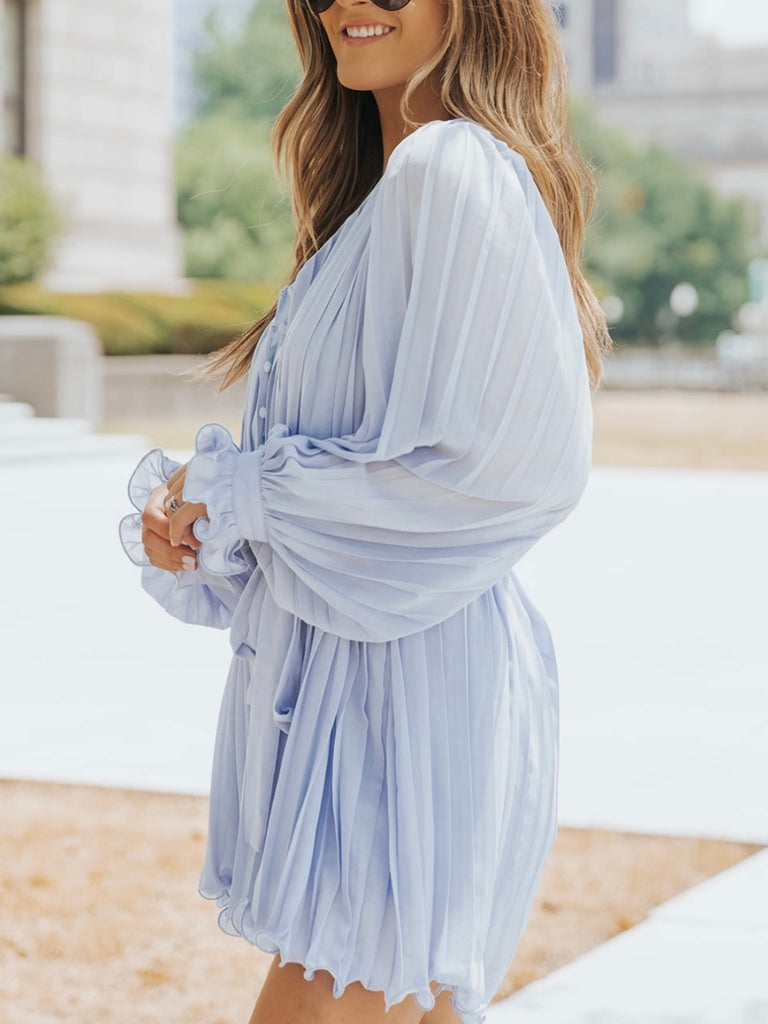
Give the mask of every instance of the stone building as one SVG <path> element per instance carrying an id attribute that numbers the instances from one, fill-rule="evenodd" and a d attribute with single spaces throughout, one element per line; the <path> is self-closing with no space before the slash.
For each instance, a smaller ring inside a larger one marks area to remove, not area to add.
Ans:
<path id="1" fill-rule="evenodd" d="M 144 289 L 173 291 L 180 286 L 182 268 L 180 236 L 176 225 L 173 156 L 171 0 L 0 0 L 0 151 L 20 153 L 38 165 L 62 213 L 64 225 L 46 281 L 51 288 L 66 290 Z"/>
<path id="2" fill-rule="evenodd" d="M 589 96 L 602 119 L 645 139 L 654 140 L 699 166 L 719 191 L 744 198 L 754 206 L 760 223 L 762 245 L 768 248 L 768 47 L 729 50 L 694 34 L 688 21 L 688 0 L 569 0 L 555 5 L 562 25 L 573 91 Z"/>

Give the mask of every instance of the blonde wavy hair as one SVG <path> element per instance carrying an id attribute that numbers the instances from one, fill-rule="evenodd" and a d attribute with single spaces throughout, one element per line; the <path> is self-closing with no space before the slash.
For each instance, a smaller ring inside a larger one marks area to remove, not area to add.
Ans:
<path id="1" fill-rule="evenodd" d="M 583 334 L 590 383 L 596 387 L 601 377 L 601 352 L 611 347 L 605 316 L 581 270 L 580 259 L 585 228 L 594 205 L 595 189 L 592 173 L 568 132 L 568 101 L 565 64 L 556 20 L 548 0 L 444 0 L 448 8 L 442 43 L 435 56 L 410 79 L 402 100 L 402 112 L 408 126 L 417 127 L 409 116 L 409 97 L 433 72 L 439 80 L 442 103 L 451 117 L 461 117 L 484 127 L 524 157 L 557 230 L 570 277 Z M 337 81 L 335 60 L 323 25 L 302 0 L 287 0 L 287 7 L 304 74 L 295 94 L 278 117 L 273 130 L 273 151 L 291 197 L 297 231 L 290 282 L 302 266 L 329 239 L 372 189 L 382 174 L 383 153 L 378 111 L 372 93 L 348 90 Z M 258 341 L 276 313 L 276 303 L 247 331 L 209 359 L 207 373 L 220 379 L 222 390 L 247 373 Z"/>

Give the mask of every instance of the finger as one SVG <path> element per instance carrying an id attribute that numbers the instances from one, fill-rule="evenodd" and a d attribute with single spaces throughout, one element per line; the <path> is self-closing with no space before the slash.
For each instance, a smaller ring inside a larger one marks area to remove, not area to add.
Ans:
<path id="1" fill-rule="evenodd" d="M 164 501 L 164 512 L 170 517 L 180 508 L 183 503 L 182 489 L 177 486 L 174 488 L 169 489 Z"/>
<path id="2" fill-rule="evenodd" d="M 149 563 L 158 568 L 175 571 L 180 562 L 180 553 L 171 547 L 167 540 L 164 540 L 154 533 L 145 529 L 142 533 L 142 541 Z"/>
<path id="3" fill-rule="evenodd" d="M 185 535 L 192 527 L 196 520 L 207 513 L 206 505 L 199 503 L 184 503 L 169 518 L 170 533 L 169 538 L 171 545 L 175 547 L 183 543 Z"/>
<path id="4" fill-rule="evenodd" d="M 164 504 L 166 492 L 165 486 L 161 485 L 151 491 L 142 515 L 142 525 L 147 529 L 166 539 L 169 535 L 169 524 Z"/>
<path id="5" fill-rule="evenodd" d="M 173 473 L 167 482 L 169 492 L 180 494 L 183 489 L 187 468 L 186 464 L 180 467 Z"/>
<path id="6" fill-rule="evenodd" d="M 194 530 L 195 524 L 202 514 L 208 513 L 204 505 L 197 505 L 198 510 L 195 514 L 195 518 L 185 527 L 181 536 L 180 544 L 185 544 L 196 550 L 201 547 L 201 543 L 195 535 Z M 185 506 L 188 510 L 191 506 L 188 502 Z"/>
<path id="7" fill-rule="evenodd" d="M 154 567 L 165 571 L 174 572 L 193 572 L 197 571 L 197 562 L 195 556 L 191 553 L 177 559 L 158 557 L 153 556 L 149 558 L 150 564 Z"/>
<path id="8" fill-rule="evenodd" d="M 197 559 L 195 553 L 185 546 L 177 547 L 172 547 L 169 542 L 151 531 L 145 530 L 142 535 L 142 539 L 146 553 L 151 565 L 157 568 L 172 572 L 193 571 L 197 568 Z"/>
<path id="9" fill-rule="evenodd" d="M 173 498 L 175 498 L 180 506 L 183 502 L 183 481 L 172 483 L 169 480 L 168 488 L 167 486 L 166 504 Z"/>
<path id="10" fill-rule="evenodd" d="M 185 529 L 183 536 L 182 534 L 181 544 L 187 546 L 196 551 L 201 547 L 201 542 L 195 535 L 193 531 L 194 523 Z"/>

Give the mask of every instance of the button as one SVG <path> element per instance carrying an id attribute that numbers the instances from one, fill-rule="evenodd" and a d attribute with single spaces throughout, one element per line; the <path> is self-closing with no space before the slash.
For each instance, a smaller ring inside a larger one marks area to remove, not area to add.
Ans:
<path id="1" fill-rule="evenodd" d="M 267 412 L 266 407 L 262 407 L 259 409 L 258 414 L 261 419 L 265 419 L 267 414 Z"/>
<path id="2" fill-rule="evenodd" d="M 269 373 L 271 371 L 273 363 L 269 360 L 266 360 L 263 365 L 263 370 L 265 373 Z"/>

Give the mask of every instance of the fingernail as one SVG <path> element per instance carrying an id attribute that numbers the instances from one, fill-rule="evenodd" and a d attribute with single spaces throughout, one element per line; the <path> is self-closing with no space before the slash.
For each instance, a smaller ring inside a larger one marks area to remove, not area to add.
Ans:
<path id="1" fill-rule="evenodd" d="M 184 556 L 181 560 L 184 571 L 191 572 L 195 571 L 197 567 L 196 559 L 190 556 Z"/>

